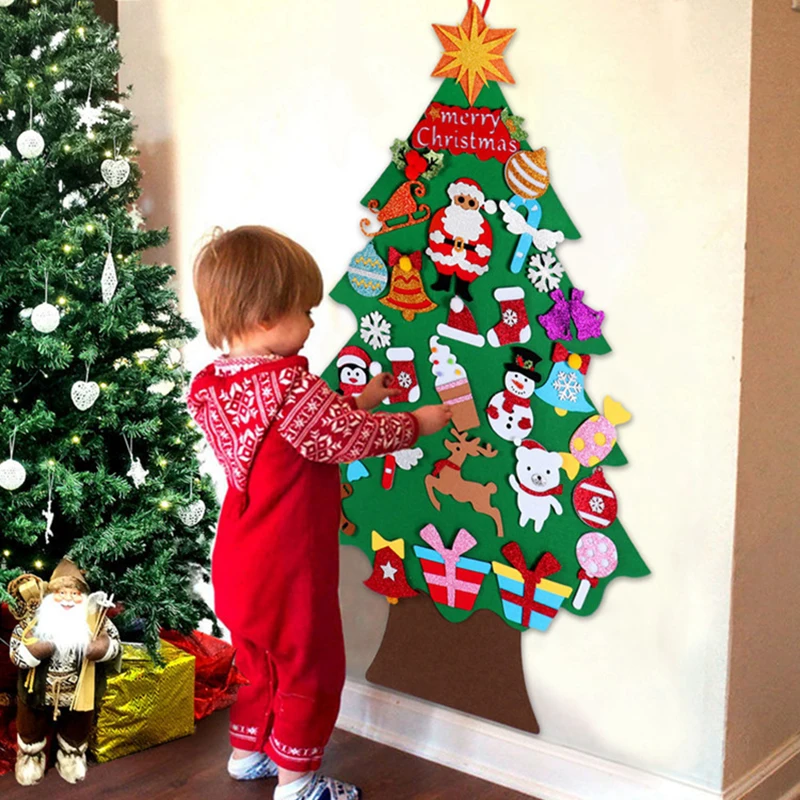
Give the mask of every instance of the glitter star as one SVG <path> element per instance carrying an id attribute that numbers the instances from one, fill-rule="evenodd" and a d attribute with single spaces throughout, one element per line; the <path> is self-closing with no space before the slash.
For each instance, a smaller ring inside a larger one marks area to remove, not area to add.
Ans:
<path id="1" fill-rule="evenodd" d="M 474 104 L 482 88 L 491 80 L 515 83 L 514 79 L 505 64 L 502 54 L 517 29 L 489 29 L 477 5 L 472 2 L 461 24 L 456 26 L 432 25 L 445 50 L 433 73 L 434 77 L 453 78 L 460 84 L 466 95 L 470 106 Z"/>
<path id="2" fill-rule="evenodd" d="M 396 574 L 398 570 L 389 563 L 388 562 L 380 567 L 383 572 L 383 579 L 394 580 Z"/>

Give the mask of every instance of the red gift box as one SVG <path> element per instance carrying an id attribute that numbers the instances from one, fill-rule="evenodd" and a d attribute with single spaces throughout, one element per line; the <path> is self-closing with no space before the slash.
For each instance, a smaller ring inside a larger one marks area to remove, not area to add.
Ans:
<path id="1" fill-rule="evenodd" d="M 239 686 L 248 683 L 234 664 L 235 651 L 233 647 L 219 639 L 196 631 L 187 636 L 175 631 L 161 630 L 160 638 L 195 656 L 195 721 L 203 719 L 215 711 L 229 707 L 235 702 Z"/>

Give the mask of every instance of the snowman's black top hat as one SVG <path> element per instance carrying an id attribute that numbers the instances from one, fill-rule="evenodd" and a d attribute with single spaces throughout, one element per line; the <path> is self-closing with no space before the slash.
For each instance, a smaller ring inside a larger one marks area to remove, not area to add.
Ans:
<path id="1" fill-rule="evenodd" d="M 534 369 L 542 359 L 534 352 L 528 349 L 519 347 L 512 348 L 513 358 L 506 366 L 506 370 L 520 373 L 529 377 L 538 383 L 542 380 L 542 376 Z"/>

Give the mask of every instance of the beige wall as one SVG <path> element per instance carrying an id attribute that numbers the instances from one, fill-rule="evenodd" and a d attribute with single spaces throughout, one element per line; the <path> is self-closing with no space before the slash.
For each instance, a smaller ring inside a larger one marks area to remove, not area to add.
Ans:
<path id="1" fill-rule="evenodd" d="M 737 779 L 800 731 L 800 658 L 797 642 L 800 631 L 800 461 L 800 431 L 794 406 L 800 386 L 800 154 L 796 141 L 800 130 L 800 13 L 791 11 L 789 1 L 754 0 L 753 25 L 751 124 L 740 439 L 733 586 L 728 732 L 725 771 L 726 783 Z"/>
<path id="2" fill-rule="evenodd" d="M 655 574 L 647 580 L 614 582 L 599 613 L 586 621 L 563 613 L 548 635 L 525 635 L 525 670 L 544 739 L 710 788 L 722 783 L 731 563 L 733 540 L 744 258 L 750 21 L 750 0 L 570 0 L 569 4 L 506 0 L 493 3 L 487 18 L 494 27 L 519 27 L 507 59 L 518 84 L 505 92 L 514 111 L 526 117 L 533 145 L 546 145 L 554 186 L 585 238 L 560 249 L 563 262 L 591 305 L 607 311 L 606 335 L 615 351 L 593 362 L 588 380 L 593 397 L 611 392 L 635 413 L 620 435 L 631 465 L 608 476 L 619 494 L 623 522 Z M 146 206 L 174 228 L 170 256 L 180 269 L 185 311 L 197 318 L 188 269 L 198 238 L 212 226 L 264 221 L 296 237 L 316 255 L 330 289 L 362 243 L 359 199 L 386 166 L 392 139 L 407 134 L 439 84 L 428 76 L 441 52 L 429 23 L 459 21 L 466 4 L 445 0 L 303 2 L 141 0 L 119 4 L 125 66 L 121 82 L 137 85 L 131 106 L 139 118 Z M 364 556 L 345 547 L 342 592 L 352 676 L 360 678 L 382 636 L 387 604 L 360 586 L 369 569 Z M 328 302 L 320 311 L 309 349 L 313 367 L 321 369 L 353 331 L 352 315 Z M 200 342 L 189 350 L 189 364 L 199 367 L 211 354 Z"/>

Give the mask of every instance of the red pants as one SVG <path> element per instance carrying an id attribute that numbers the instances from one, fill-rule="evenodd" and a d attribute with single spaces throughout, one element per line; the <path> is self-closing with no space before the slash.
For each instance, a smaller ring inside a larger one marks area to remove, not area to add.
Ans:
<path id="1" fill-rule="evenodd" d="M 337 719 L 345 674 L 345 653 L 338 594 L 340 489 L 338 467 L 305 461 L 270 431 L 252 470 L 249 483 L 252 489 L 247 499 L 230 489 L 223 506 L 211 567 L 217 615 L 230 630 L 239 668 L 250 683 L 240 688 L 237 701 L 231 710 L 231 742 L 235 748 L 267 752 L 279 767 L 299 772 L 317 769 Z"/>
<path id="2" fill-rule="evenodd" d="M 339 624 L 338 633 L 328 634 L 322 651 L 305 647 L 305 643 L 298 642 L 291 658 L 285 661 L 277 659 L 255 642 L 232 634 L 232 642 L 237 651 L 236 663 L 250 683 L 239 688 L 237 700 L 230 712 L 230 739 L 233 747 L 266 752 L 278 766 L 295 771 L 313 771 L 319 769 L 325 746 L 329 739 L 338 716 L 341 694 L 345 676 L 344 644 Z M 284 643 L 292 638 L 293 629 L 284 630 Z"/>

